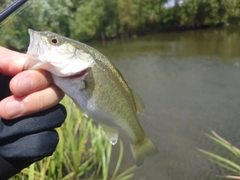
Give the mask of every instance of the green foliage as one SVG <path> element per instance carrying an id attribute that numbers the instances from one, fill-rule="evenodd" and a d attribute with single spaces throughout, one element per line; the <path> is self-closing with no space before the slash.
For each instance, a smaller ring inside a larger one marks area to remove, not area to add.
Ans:
<path id="1" fill-rule="evenodd" d="M 119 167 L 120 167 L 123 155 L 123 145 L 120 140 L 120 148 L 118 160 L 114 172 L 109 172 L 110 160 L 111 160 L 112 146 L 103 132 L 101 127 L 95 125 L 91 119 L 86 117 L 76 108 L 72 106 L 72 102 L 69 98 L 65 97 L 63 103 L 67 109 L 68 115 L 63 125 L 57 129 L 59 136 L 59 143 L 56 150 L 51 157 L 47 157 L 40 161 L 33 164 L 28 168 L 26 168 L 20 173 L 12 178 L 10 180 L 19 180 L 23 179 L 36 180 L 71 180 L 76 179 L 105 180 L 109 179 L 116 180 L 130 179 L 133 175 L 133 171 L 135 170 L 135 166 L 131 167 L 123 172 L 119 172 Z M 110 166 L 114 166 L 112 162 Z"/>
<path id="2" fill-rule="evenodd" d="M 118 13 L 119 23 L 121 28 L 120 29 L 120 33 L 124 34 L 125 33 L 129 33 L 131 29 L 133 29 L 135 27 L 134 22 L 135 22 L 134 19 L 136 19 L 136 10 L 132 1 L 133 0 L 129 0 L 121 1 L 123 0 L 118 0 L 118 7 L 117 11 Z"/>
<path id="3" fill-rule="evenodd" d="M 30 28 L 41 31 L 49 30 L 79 41 L 84 41 L 94 39 L 100 39 L 120 37 L 130 37 L 136 34 L 145 34 L 151 32 L 157 32 L 190 28 L 194 28 L 224 25 L 228 25 L 232 23 L 238 23 L 240 16 L 240 0 L 182 0 L 184 1 L 175 0 L 175 6 L 171 7 L 166 6 L 167 0 L 79 0 L 48 0 L 44 1 L 32 0 L 26 8 L 6 22 L 0 28 L 0 45 L 21 51 L 25 51 L 27 47 L 29 38 L 26 28 Z M 0 3 L 0 9 L 6 6 Z"/>
<path id="4" fill-rule="evenodd" d="M 229 1 L 223 0 L 185 0 L 183 5 L 181 8 L 180 19 L 181 17 L 181 26 L 193 26 L 191 27 L 200 26 L 207 26 L 223 24 L 229 23 L 229 19 L 230 20 L 234 18 L 238 18 L 240 14 L 239 15 L 240 5 L 240 1 L 236 0 L 227 0 Z"/>
<path id="5" fill-rule="evenodd" d="M 214 153 L 201 149 L 197 149 L 201 152 L 209 157 L 211 162 L 212 162 L 232 172 L 238 176 L 233 176 L 229 175 L 223 176 L 223 177 L 231 179 L 240 179 L 240 160 L 240 150 L 224 139 L 217 134 L 216 132 L 212 131 L 212 134 L 214 135 L 207 135 L 209 138 L 218 144 L 225 149 L 226 149 L 229 156 L 230 157 L 223 157 Z M 229 158 L 232 157 L 234 158 Z"/>
<path id="6" fill-rule="evenodd" d="M 70 32 L 71 37 L 75 39 L 79 39 L 83 40 L 90 39 L 97 37 L 106 36 L 110 37 L 117 33 L 116 25 L 117 17 L 117 13 L 116 9 L 117 5 L 116 1 L 108 0 L 91 0 L 89 1 L 85 1 L 78 6 L 76 8 L 73 18 L 70 22 L 69 25 L 71 33 Z"/>

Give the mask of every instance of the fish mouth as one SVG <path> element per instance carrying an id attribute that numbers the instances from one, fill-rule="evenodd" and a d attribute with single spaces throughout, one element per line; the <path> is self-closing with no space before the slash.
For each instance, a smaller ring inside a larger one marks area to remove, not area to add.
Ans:
<path id="1" fill-rule="evenodd" d="M 67 78 L 75 78 L 82 77 L 88 73 L 89 68 L 87 68 L 73 75 L 66 77 Z"/>

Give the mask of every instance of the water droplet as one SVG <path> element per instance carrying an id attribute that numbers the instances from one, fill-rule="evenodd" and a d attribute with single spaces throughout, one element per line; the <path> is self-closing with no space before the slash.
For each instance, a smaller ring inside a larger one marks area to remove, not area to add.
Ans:
<path id="1" fill-rule="evenodd" d="M 114 139 L 112 141 L 111 139 L 111 144 L 114 145 L 118 142 L 116 141 L 118 140 Z"/>

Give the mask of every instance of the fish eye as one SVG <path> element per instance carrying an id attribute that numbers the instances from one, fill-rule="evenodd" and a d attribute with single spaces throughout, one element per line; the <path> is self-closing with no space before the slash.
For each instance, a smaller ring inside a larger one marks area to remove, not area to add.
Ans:
<path id="1" fill-rule="evenodd" d="M 51 36 L 47 38 L 49 39 L 48 40 L 51 44 L 56 45 L 60 45 L 62 43 L 62 39 L 57 36 Z"/>
<path id="2" fill-rule="evenodd" d="M 57 44 L 58 42 L 57 38 L 53 38 L 51 41 L 52 43 Z"/>

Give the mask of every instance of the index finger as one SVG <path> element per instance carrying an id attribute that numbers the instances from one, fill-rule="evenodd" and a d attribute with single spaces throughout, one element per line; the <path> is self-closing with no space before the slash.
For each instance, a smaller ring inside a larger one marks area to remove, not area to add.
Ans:
<path id="1" fill-rule="evenodd" d="M 22 71 L 24 66 L 24 64 L 26 60 L 26 56 L 25 54 L 10 50 L 0 46 L 0 73 L 5 74 L 3 75 L 13 76 Z"/>

